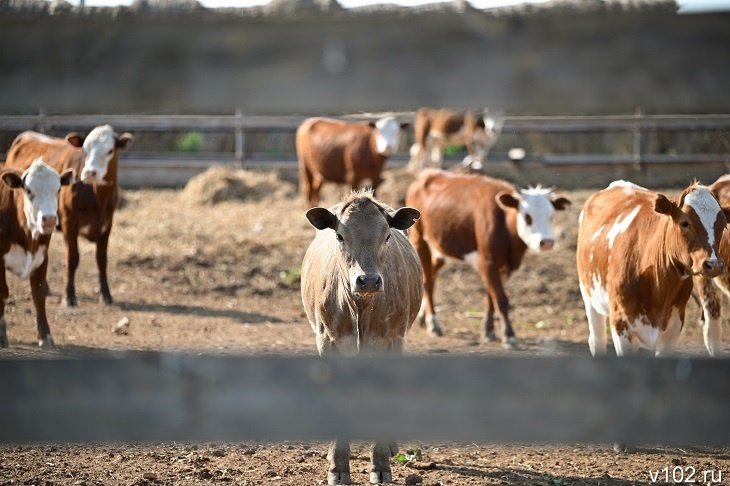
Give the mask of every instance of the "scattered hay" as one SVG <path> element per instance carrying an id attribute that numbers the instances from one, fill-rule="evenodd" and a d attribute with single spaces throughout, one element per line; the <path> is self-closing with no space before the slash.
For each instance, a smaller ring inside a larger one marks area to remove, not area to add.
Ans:
<path id="1" fill-rule="evenodd" d="M 260 172 L 249 171 L 217 166 L 210 168 L 204 172 L 190 179 L 182 192 L 182 196 L 189 204 L 210 205 L 232 200 L 259 200 L 269 198 L 289 198 L 295 196 L 296 190 L 293 184 L 280 179 L 274 171 Z"/>

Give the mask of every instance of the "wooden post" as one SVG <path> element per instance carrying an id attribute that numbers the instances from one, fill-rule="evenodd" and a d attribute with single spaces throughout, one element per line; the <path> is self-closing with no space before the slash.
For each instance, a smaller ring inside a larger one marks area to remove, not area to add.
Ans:
<path id="1" fill-rule="evenodd" d="M 39 133 L 45 133 L 46 131 L 46 113 L 45 108 L 41 106 L 39 108 L 38 121 L 38 125 L 37 129 Z"/>
<path id="2" fill-rule="evenodd" d="M 243 169 L 245 165 L 244 162 L 245 134 L 243 128 L 243 118 L 240 106 L 236 111 L 235 115 L 236 119 L 235 126 L 235 167 L 238 169 Z"/>

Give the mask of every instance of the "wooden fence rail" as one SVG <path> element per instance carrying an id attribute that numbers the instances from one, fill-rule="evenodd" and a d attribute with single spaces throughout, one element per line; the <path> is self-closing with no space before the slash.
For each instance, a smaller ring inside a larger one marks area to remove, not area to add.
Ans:
<path id="1" fill-rule="evenodd" d="M 365 439 L 388 437 L 401 440 L 514 441 L 563 443 L 628 441 L 635 443 L 730 445 L 730 423 L 727 419 L 727 405 L 730 401 L 730 360 L 699 358 L 548 358 L 442 357 L 372 358 L 337 360 L 309 357 L 207 357 L 152 353 L 119 358 L 24 360 L 0 360 L 0 442 L 59 441 L 259 440 L 352 438 Z"/>

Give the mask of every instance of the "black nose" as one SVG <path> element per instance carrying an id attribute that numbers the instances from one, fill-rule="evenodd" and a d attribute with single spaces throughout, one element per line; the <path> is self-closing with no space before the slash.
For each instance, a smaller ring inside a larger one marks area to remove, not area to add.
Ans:
<path id="1" fill-rule="evenodd" d="M 356 278 L 356 286 L 355 291 L 361 293 L 374 293 L 382 291 L 382 278 L 378 275 L 361 275 Z"/>

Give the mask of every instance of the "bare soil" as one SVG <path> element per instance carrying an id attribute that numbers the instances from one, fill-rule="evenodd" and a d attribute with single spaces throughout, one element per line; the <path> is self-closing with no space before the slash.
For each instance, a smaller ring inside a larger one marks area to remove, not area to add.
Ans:
<path id="1" fill-rule="evenodd" d="M 302 257 L 315 232 L 304 218 L 304 207 L 289 177 L 281 177 L 282 190 L 238 195 L 239 199 L 210 204 L 201 202 L 184 190 L 125 190 L 123 204 L 117 213 L 110 245 L 109 282 L 116 302 L 110 307 L 99 302 L 93 245 L 82 241 L 77 286 L 79 307 L 67 309 L 60 304 L 65 274 L 62 235 L 54 235 L 50 255 L 49 283 L 53 294 L 47 302 L 50 324 L 59 351 L 42 351 L 37 348 L 35 321 L 27 283 L 9 277 L 11 296 L 6 315 L 10 348 L 0 351 L 0 359 L 92 356 L 120 350 L 158 350 L 199 354 L 316 355 L 314 337 L 304 315 L 299 296 L 299 273 Z M 287 485 L 324 484 L 327 444 L 318 442 L 279 443 L 39 444 L 0 446 L 0 485 L 97 485 L 278 484 Z M 578 213 L 590 191 L 563 191 L 574 202 L 570 209 L 554 218 L 560 247 L 549 255 L 529 255 L 508 284 L 513 322 L 522 349 L 506 352 L 497 344 L 479 344 L 479 327 L 484 307 L 482 281 L 469 265 L 457 263 L 447 265 L 441 273 L 436 295 L 446 336 L 434 339 L 415 326 L 408 336 L 407 354 L 441 353 L 491 355 L 588 355 L 587 325 L 578 287 L 574 259 Z M 622 485 L 651 483 L 650 471 L 661 471 L 657 482 L 664 482 L 663 468 L 673 469 L 696 470 L 695 481 L 703 484 L 703 471 L 730 477 L 730 448 L 642 446 L 633 454 L 615 454 L 607 444 L 530 445 L 520 444 L 403 443 L 400 450 L 412 459 L 403 463 L 392 459 L 394 481 L 399 484 L 421 480 L 424 485 Z M 696 306 L 691 302 L 687 322 L 678 347 L 682 353 L 705 356 Z M 391 170 L 379 197 L 393 206 L 401 206 L 410 174 Z M 353 482 L 367 484 L 368 444 L 355 443 L 352 450 Z M 325 191 L 323 205 L 335 204 L 344 192 L 332 186 Z M 122 334 L 112 330 L 125 317 L 130 322 Z"/>

